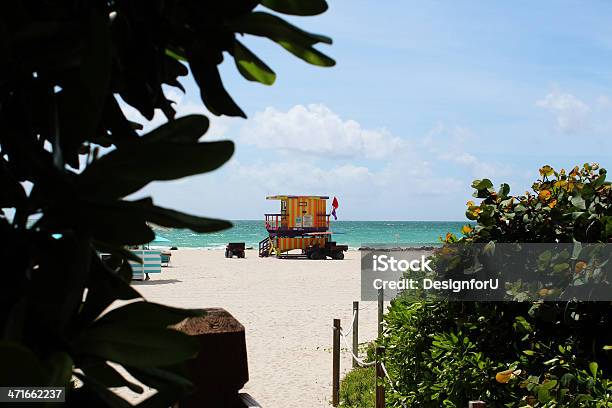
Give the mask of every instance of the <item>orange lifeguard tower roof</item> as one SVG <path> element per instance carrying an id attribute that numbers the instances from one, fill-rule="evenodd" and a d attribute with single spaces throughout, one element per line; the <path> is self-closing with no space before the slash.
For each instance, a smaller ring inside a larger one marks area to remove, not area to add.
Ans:
<path id="1" fill-rule="evenodd" d="M 323 199 L 325 200 L 330 198 L 327 196 L 313 196 L 283 195 L 275 195 L 273 196 L 267 196 L 266 199 L 269 200 L 283 200 L 300 198 L 303 199 Z"/>

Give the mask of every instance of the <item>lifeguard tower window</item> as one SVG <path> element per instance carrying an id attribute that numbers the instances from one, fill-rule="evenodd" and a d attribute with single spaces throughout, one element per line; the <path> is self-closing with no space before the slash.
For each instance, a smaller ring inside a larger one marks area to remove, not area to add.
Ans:
<path id="1" fill-rule="evenodd" d="M 299 208 L 300 206 L 302 210 L 301 213 L 303 214 L 307 214 L 308 212 L 308 203 L 305 201 L 300 201 L 298 204 Z"/>
<path id="2" fill-rule="evenodd" d="M 283 200 L 281 202 L 281 213 L 284 215 L 286 215 L 287 211 L 287 201 Z"/>

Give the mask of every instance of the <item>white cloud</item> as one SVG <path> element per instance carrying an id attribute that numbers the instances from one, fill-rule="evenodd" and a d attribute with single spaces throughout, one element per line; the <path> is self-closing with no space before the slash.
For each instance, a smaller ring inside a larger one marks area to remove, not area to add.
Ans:
<path id="1" fill-rule="evenodd" d="M 363 186 L 368 183 L 374 182 L 376 176 L 366 167 L 349 164 L 324 168 L 315 165 L 304 161 L 292 161 L 278 162 L 271 164 L 263 164 L 257 163 L 253 164 L 243 163 L 234 159 L 229 165 L 229 171 L 235 182 L 248 185 L 256 186 L 263 191 L 272 194 L 302 194 L 306 191 L 310 194 L 317 194 L 340 189 L 352 189 L 356 186 Z"/>
<path id="2" fill-rule="evenodd" d="M 512 167 L 506 163 L 502 164 L 485 161 L 473 154 L 471 146 L 476 146 L 480 143 L 478 139 L 470 130 L 460 126 L 449 127 L 443 124 L 437 124 L 424 138 L 422 144 L 428 153 L 436 159 L 443 162 L 455 164 L 463 167 L 467 169 L 473 177 L 485 177 L 489 178 L 498 177 L 505 177 L 512 174 Z"/>
<path id="3" fill-rule="evenodd" d="M 547 110 L 555 116 L 557 127 L 562 133 L 574 133 L 583 129 L 588 126 L 588 119 L 591 109 L 588 105 L 573 95 L 568 93 L 561 93 L 558 89 L 546 95 L 544 98 L 536 102 L 536 105 Z"/>
<path id="4" fill-rule="evenodd" d="M 395 152 L 402 146 L 402 139 L 394 136 L 384 129 L 365 129 L 355 120 L 345 120 L 331 110 L 323 104 L 311 104 L 306 106 L 296 105 L 286 112 L 279 111 L 272 107 L 268 107 L 262 112 L 257 112 L 242 130 L 241 135 L 241 141 L 265 149 L 271 148 L 279 150 L 331 157 L 363 158 L 376 160 L 387 158 Z"/>

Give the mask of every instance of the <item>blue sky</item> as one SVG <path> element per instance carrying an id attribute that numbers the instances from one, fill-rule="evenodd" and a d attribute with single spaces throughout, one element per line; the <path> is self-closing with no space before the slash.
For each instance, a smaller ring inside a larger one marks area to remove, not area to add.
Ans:
<path id="1" fill-rule="evenodd" d="M 334 45 L 319 47 L 338 61 L 334 68 L 318 68 L 303 63 L 273 43 L 253 37 L 242 40 L 277 72 L 277 82 L 270 87 L 248 82 L 239 76 L 230 57 L 221 66 L 225 86 L 250 118 L 246 119 L 214 118 L 208 139 L 234 139 L 238 148 L 232 160 L 218 171 L 173 182 L 153 183 L 137 196 L 152 195 L 158 204 L 202 215 L 236 219 L 261 219 L 264 212 L 274 212 L 278 203 L 264 200 L 267 194 L 324 194 L 339 197 L 339 219 L 366 220 L 464 220 L 465 202 L 470 199 L 472 179 L 490 177 L 496 185 L 507 181 L 515 192 L 524 192 L 537 176 L 537 170 L 543 163 L 563 168 L 593 160 L 609 168 L 612 131 L 612 3 L 600 1 L 423 2 L 338 0 L 330 2 L 330 10 L 322 16 L 288 19 L 304 29 L 332 36 Z M 191 77 L 187 79 L 185 96 L 168 89 L 180 115 L 205 111 Z M 131 119 L 144 120 L 126 108 Z M 148 128 L 162 122 L 159 114 Z"/>

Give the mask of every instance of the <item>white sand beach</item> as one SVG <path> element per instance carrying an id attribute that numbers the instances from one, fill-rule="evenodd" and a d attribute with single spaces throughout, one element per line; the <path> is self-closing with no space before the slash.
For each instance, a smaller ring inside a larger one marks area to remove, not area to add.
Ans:
<path id="1" fill-rule="evenodd" d="M 265 408 L 294 407 L 330 407 L 332 371 L 332 318 L 340 318 L 347 330 L 352 318 L 352 301 L 360 299 L 360 251 L 348 251 L 344 260 L 317 261 L 302 259 L 259 258 L 255 250 L 248 250 L 245 259 L 226 259 L 222 250 L 174 250 L 170 267 L 164 268 L 161 274 L 152 275 L 150 281 L 136 282 L 135 286 L 148 300 L 175 306 L 192 308 L 223 307 L 245 326 L 250 379 L 244 389 Z M 376 337 L 376 302 L 360 302 L 359 334 L 360 342 L 370 341 Z M 342 342 L 341 376 L 352 367 L 350 355 Z"/>

